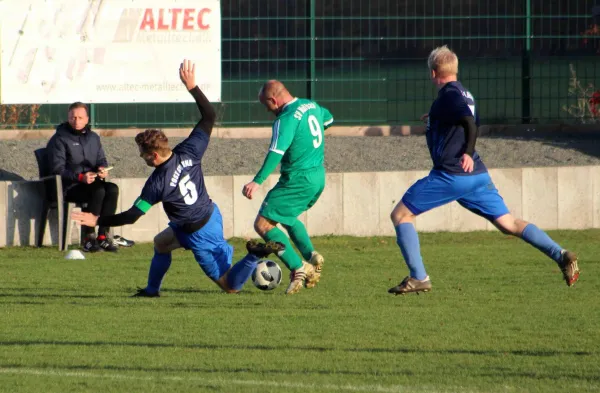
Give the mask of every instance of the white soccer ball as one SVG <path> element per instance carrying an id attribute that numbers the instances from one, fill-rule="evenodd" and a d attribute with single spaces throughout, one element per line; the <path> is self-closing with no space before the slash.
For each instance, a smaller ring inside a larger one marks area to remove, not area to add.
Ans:
<path id="1" fill-rule="evenodd" d="M 251 277 L 252 281 L 257 288 L 261 290 L 266 291 L 272 290 L 276 288 L 280 285 L 282 278 L 282 271 L 278 264 L 271 260 L 263 260 L 258 263 L 256 268 L 253 272 Z"/>

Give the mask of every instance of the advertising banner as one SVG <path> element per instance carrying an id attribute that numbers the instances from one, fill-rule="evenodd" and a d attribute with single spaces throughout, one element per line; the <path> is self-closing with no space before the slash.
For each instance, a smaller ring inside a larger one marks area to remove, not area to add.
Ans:
<path id="1" fill-rule="evenodd" d="M 82 102 L 89 103 L 151 103 L 194 102 L 180 82 L 178 72 L 179 65 L 185 58 L 194 61 L 196 66 L 196 82 L 212 102 L 221 102 L 221 20 L 219 0 L 3 0 L 0 18 L 1 36 L 0 104 L 41 104 Z"/>

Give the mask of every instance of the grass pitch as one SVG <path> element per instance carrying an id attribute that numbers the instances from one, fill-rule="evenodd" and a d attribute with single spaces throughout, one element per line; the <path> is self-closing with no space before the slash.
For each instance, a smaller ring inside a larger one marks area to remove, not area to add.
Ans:
<path id="1" fill-rule="evenodd" d="M 0 250 L 0 392 L 307 392 L 591 392 L 600 390 L 600 304 L 597 291 L 600 286 L 600 230 L 551 232 L 551 236 L 580 255 L 581 280 L 572 288 L 567 288 L 556 265 L 524 242 L 495 233 L 421 234 L 422 253 L 434 286 L 431 293 L 393 297 L 386 290 L 404 278 L 406 270 L 394 238 L 321 237 L 313 242 L 326 259 L 322 280 L 316 288 L 291 296 L 284 295 L 288 275 L 274 292 L 261 292 L 248 282 L 240 295 L 224 295 L 205 277 L 189 252 L 177 251 L 165 280 L 161 299 L 130 298 L 136 287 L 145 285 L 152 247 L 148 244 L 120 250 L 118 255 L 103 253 L 88 255 L 86 260 L 67 260 L 55 249 L 16 248 Z M 233 239 L 237 258 L 242 257 L 243 242 Z"/>

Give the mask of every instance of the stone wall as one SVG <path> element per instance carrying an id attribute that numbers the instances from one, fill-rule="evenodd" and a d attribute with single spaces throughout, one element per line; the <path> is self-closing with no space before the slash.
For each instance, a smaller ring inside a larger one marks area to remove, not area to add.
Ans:
<path id="1" fill-rule="evenodd" d="M 561 167 L 494 169 L 489 172 L 509 208 L 516 216 L 535 223 L 543 229 L 573 229 L 600 228 L 600 166 Z M 388 215 L 408 187 L 418 179 L 426 175 L 427 171 L 331 173 L 327 175 L 327 186 L 319 201 L 311 210 L 300 217 L 311 235 L 394 236 L 394 230 Z M 35 244 L 44 192 L 39 182 L 0 182 L 0 210 L 4 219 L 0 221 L 0 247 Z M 262 201 L 268 190 L 276 184 L 279 175 L 273 175 L 264 184 L 252 201 L 242 196 L 241 191 L 249 176 L 218 176 L 206 178 L 207 188 L 212 199 L 220 206 L 224 219 L 225 237 L 255 237 L 253 222 Z M 419 216 L 417 220 L 417 230 L 425 232 L 494 230 L 493 226 L 483 219 L 467 211 L 455 202 Z M 134 225 L 115 228 L 114 233 L 139 242 L 150 242 L 157 233 L 166 227 L 168 220 L 160 205 L 156 205 Z M 111 179 L 121 188 L 118 211 L 128 210 L 141 191 L 146 179 L 139 178 Z M 57 244 L 55 212 L 49 216 L 44 244 Z"/>

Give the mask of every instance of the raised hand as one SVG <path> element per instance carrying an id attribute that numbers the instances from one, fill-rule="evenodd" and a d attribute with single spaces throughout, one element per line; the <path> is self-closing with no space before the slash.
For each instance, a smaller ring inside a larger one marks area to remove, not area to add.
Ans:
<path id="1" fill-rule="evenodd" d="M 184 59 L 180 66 L 179 71 L 179 75 L 182 82 L 186 87 L 188 91 L 193 89 L 196 85 L 195 78 L 195 64 L 189 60 Z"/>

